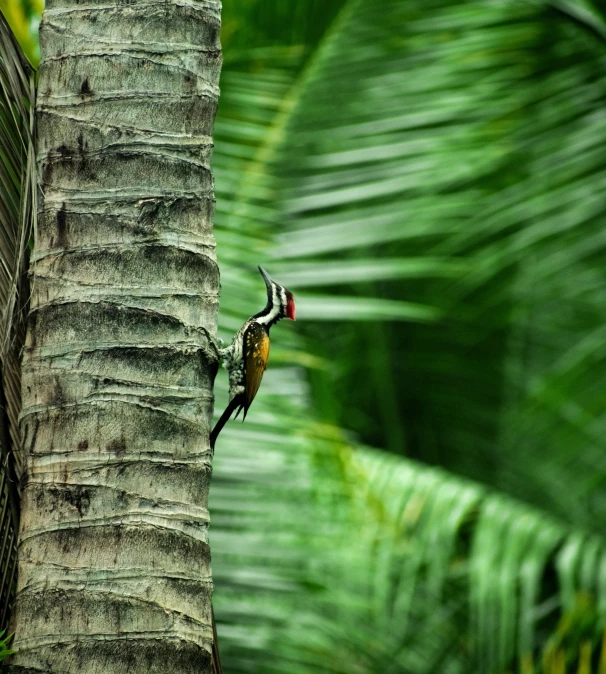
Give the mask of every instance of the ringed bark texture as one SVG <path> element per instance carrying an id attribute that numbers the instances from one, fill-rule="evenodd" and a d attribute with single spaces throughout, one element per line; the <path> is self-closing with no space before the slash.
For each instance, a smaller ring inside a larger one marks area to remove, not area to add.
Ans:
<path id="1" fill-rule="evenodd" d="M 42 57 L 37 108 L 39 138 L 38 157 L 43 193 L 36 244 L 32 256 L 31 311 L 23 363 L 23 430 L 26 453 L 20 533 L 18 591 L 13 626 L 16 636 L 11 672 L 190 674 L 209 673 L 212 641 L 210 553 L 207 540 L 210 461 L 208 437 L 212 413 L 212 386 L 217 367 L 215 336 L 219 283 L 212 230 L 213 190 L 210 162 L 220 67 L 220 3 L 215 0 L 126 1 L 122 0 L 48 0 L 40 31 Z"/>

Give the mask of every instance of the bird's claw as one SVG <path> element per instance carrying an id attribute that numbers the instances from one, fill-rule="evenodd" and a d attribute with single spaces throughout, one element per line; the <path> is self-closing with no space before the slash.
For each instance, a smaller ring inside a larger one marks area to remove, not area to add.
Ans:
<path id="1" fill-rule="evenodd" d="M 217 352 L 220 359 L 224 358 L 223 354 L 224 348 L 224 341 L 220 338 L 211 336 L 211 341 Z"/>

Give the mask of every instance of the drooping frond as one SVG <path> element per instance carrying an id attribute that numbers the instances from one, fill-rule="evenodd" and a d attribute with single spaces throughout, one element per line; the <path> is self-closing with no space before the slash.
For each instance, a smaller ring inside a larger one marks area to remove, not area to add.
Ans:
<path id="1" fill-rule="evenodd" d="M 2 462 L 0 473 L 0 528 L 2 535 L 0 550 L 1 571 L 0 582 L 0 625 L 6 623 L 15 589 L 17 560 L 16 556 L 19 504 L 18 481 L 23 463 L 19 427 L 19 415 L 21 408 L 20 356 L 25 334 L 25 305 L 27 301 L 27 263 L 28 241 L 35 226 L 37 186 L 35 176 L 34 131 L 35 74 L 23 53 L 4 17 L 0 11 L 0 310 L 0 443 Z"/>
<path id="2" fill-rule="evenodd" d="M 2 362 L 2 379 L 6 409 L 10 428 L 11 448 L 3 448 L 5 452 L 12 452 L 17 478 L 21 471 L 22 459 L 20 454 L 19 417 L 21 403 L 19 359 L 25 328 L 25 308 L 28 298 L 27 267 L 28 247 L 35 228 L 37 214 L 36 199 L 37 190 L 34 146 L 35 138 L 34 115 L 36 74 L 23 53 L 3 15 L 0 13 L 0 265 L 0 305 L 2 312 L 0 327 L 0 355 Z"/>

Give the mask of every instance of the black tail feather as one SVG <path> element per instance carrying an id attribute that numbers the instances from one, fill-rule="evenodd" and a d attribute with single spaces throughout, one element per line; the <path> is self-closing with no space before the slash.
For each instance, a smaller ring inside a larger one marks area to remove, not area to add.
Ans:
<path id="1" fill-rule="evenodd" d="M 243 406 L 243 399 L 238 395 L 231 400 L 213 429 L 210 435 L 210 443 L 211 451 L 214 453 L 215 442 L 219 434 L 224 426 L 230 418 L 233 412 L 237 408 L 239 407 L 237 415 Z"/>

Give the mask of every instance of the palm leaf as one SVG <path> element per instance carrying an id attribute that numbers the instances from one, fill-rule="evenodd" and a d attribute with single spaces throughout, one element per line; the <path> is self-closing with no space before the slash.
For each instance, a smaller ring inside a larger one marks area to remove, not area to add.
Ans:
<path id="1" fill-rule="evenodd" d="M 0 203 L 0 305 L 2 309 L 0 332 L 3 398 L 7 413 L 11 447 L 3 447 L 10 466 L 14 465 L 17 477 L 21 474 L 23 458 L 20 451 L 19 416 L 21 404 L 20 377 L 20 350 L 23 343 L 25 326 L 25 307 L 27 303 L 27 280 L 26 276 L 28 244 L 35 228 L 37 187 L 35 170 L 34 133 L 35 73 L 23 53 L 4 17 L 0 13 L 0 184 L 2 188 Z"/>
<path id="2" fill-rule="evenodd" d="M 0 558 L 2 563 L 0 586 L 0 624 L 6 624 L 16 586 L 16 543 L 18 528 L 19 506 L 18 481 L 23 465 L 19 427 L 19 415 L 21 407 L 20 370 L 20 353 L 24 338 L 25 308 L 27 301 L 27 286 L 26 271 L 27 245 L 36 218 L 36 192 L 34 144 L 34 125 L 35 75 L 13 35 L 2 13 L 0 11 L 0 306 L 2 310 L 0 321 L 0 446 L 2 454 L 2 466 L 0 470 L 0 528 L 2 535 Z M 0 644 L 2 657 L 10 654 L 7 637 Z"/>
<path id="3" fill-rule="evenodd" d="M 298 364 L 308 358 L 317 372 L 332 365 L 339 350 L 330 342 L 324 360 L 317 341 L 302 342 L 292 330 L 279 325 L 265 382 L 245 425 L 229 424 L 218 441 L 211 500 L 216 607 L 224 662 L 229 671 L 266 672 L 436 672 L 494 671 L 537 663 L 548 634 L 556 633 L 558 622 L 575 611 L 579 596 L 586 592 L 594 606 L 605 604 L 594 567 L 603 555 L 603 542 L 571 528 L 549 515 L 452 475 L 351 446 L 334 425 L 316 423 L 311 406 L 325 403 L 317 391 L 311 397 Z M 324 87 L 327 113 L 338 119 L 322 134 L 336 143 L 363 136 L 366 126 L 340 129 L 340 108 L 329 101 L 336 93 L 332 68 L 342 74 L 350 68 L 337 43 L 359 40 L 360 29 L 372 35 L 374 6 L 349 2 L 309 60 L 310 45 L 258 48 L 226 65 L 222 85 L 223 99 L 216 126 L 217 235 L 223 282 L 221 333 L 225 340 L 264 298 L 254 266 L 273 253 L 276 262 L 266 264 L 274 276 L 296 288 L 328 289 L 350 307 L 367 300 L 367 317 L 385 304 L 360 279 L 376 246 L 403 241 L 368 272 L 374 282 L 409 280 L 413 291 L 421 282 L 448 288 L 458 297 L 480 265 L 481 256 L 462 255 L 445 246 L 445 253 L 419 254 L 420 244 L 448 233 L 455 243 L 460 231 L 456 224 L 477 196 L 477 187 L 460 196 L 444 187 L 444 204 L 436 203 L 429 189 L 414 202 L 424 218 L 414 217 L 408 230 L 391 202 L 353 203 L 346 194 L 334 196 L 319 173 L 315 154 L 307 163 L 297 144 L 305 141 L 290 115 L 315 114 L 319 86 Z M 277 165 L 280 179 L 322 190 L 318 213 L 289 208 L 308 201 L 287 201 L 290 220 L 284 220 L 282 186 L 276 184 Z M 366 152 L 338 151 L 325 162 L 331 168 L 349 160 L 374 162 L 374 145 Z M 506 16 L 494 9 L 483 15 L 479 8 L 474 16 L 479 28 Z M 443 302 L 429 304 L 444 331 L 439 311 L 453 311 L 451 294 Z M 400 158 L 401 147 L 386 139 L 383 156 Z M 218 380 L 217 412 L 226 404 L 224 381 Z M 359 363 L 349 355 L 341 359 L 360 377 Z M 521 38 L 530 40 L 534 30 L 513 24 Z M 293 154 L 288 165 L 281 164 L 280 143 Z M 464 30 L 465 11 L 448 13 Z M 416 128 L 416 139 L 416 153 L 424 148 L 423 134 Z M 482 145 L 477 148 L 477 165 L 486 168 Z M 375 59 L 368 67 L 369 81 L 382 61 Z M 580 651 L 571 646 L 567 655 L 576 662 Z M 401 292 L 392 299 L 398 307 L 402 304 Z M 362 285 L 362 292 L 352 295 L 350 288 Z M 342 249 L 357 253 L 344 259 Z M 374 141 L 369 124 L 367 143 Z M 332 252 L 340 259 L 320 257 Z M 349 209 L 344 217 L 335 207 Z M 313 148 L 324 148 L 317 137 Z"/>
<path id="4" fill-rule="evenodd" d="M 267 222 L 278 242 L 272 252 L 281 270 L 308 286 L 313 272 L 313 295 L 304 298 L 308 319 L 334 321 L 308 328 L 309 349 L 330 364 L 327 374 L 313 378 L 315 399 L 339 401 L 321 408 L 326 420 L 345 424 L 365 440 L 484 481 L 587 527 L 606 521 L 606 505 L 599 486 L 604 478 L 602 304 L 604 236 L 603 231 L 604 117 L 606 41 L 602 38 L 603 13 L 590 2 L 458 3 L 435 1 L 429 5 L 392 0 L 382 3 L 350 2 L 304 73 L 281 123 L 283 130 L 266 164 Z M 427 258 L 446 261 L 441 274 L 422 264 Z M 359 386 L 361 353 L 368 362 L 364 386 Z M 367 324 L 348 327 L 342 321 L 362 318 Z M 397 311 L 387 312 L 385 302 L 403 303 Z M 379 262 L 370 273 L 365 261 L 375 257 Z M 422 321 L 407 306 L 423 308 Z"/>

